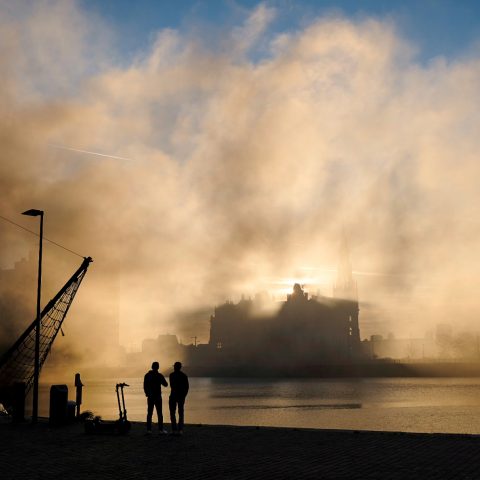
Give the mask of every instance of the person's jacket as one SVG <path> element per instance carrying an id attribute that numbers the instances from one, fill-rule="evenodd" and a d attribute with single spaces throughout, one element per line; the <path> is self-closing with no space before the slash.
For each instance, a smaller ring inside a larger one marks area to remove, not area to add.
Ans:
<path id="1" fill-rule="evenodd" d="M 168 386 L 167 382 L 164 376 L 156 370 L 151 370 L 147 372 L 144 378 L 144 392 L 147 397 L 156 397 L 161 396 L 161 387 L 162 385 L 166 387 Z"/>
<path id="2" fill-rule="evenodd" d="M 187 396 L 189 388 L 189 383 L 187 375 L 180 371 L 175 371 L 170 374 L 169 379 L 170 379 L 171 395 L 179 398 L 183 398 Z"/>

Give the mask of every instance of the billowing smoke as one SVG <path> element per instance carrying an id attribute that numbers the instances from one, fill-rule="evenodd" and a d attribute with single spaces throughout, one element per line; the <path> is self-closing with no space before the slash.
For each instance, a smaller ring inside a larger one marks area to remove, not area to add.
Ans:
<path id="1" fill-rule="evenodd" d="M 318 18 L 302 30 L 271 34 L 268 27 L 276 11 L 261 4 L 240 24 L 206 43 L 199 29 L 192 32 L 160 30 L 148 50 L 139 52 L 127 65 L 113 47 L 116 33 L 80 9 L 76 3 L 48 1 L 20 6 L 4 1 L 0 8 L 0 118 L 2 214 L 35 230 L 35 222 L 17 215 L 30 207 L 46 210 L 46 236 L 95 259 L 66 325 L 82 341 L 84 335 L 116 337 L 101 328 L 105 317 L 120 315 L 122 343 L 136 342 L 159 333 L 175 333 L 187 338 L 208 325 L 174 323 L 175 314 L 269 288 L 266 279 L 298 275 L 305 267 L 321 273 L 335 267 L 342 230 L 347 234 L 359 289 L 361 337 L 372 333 L 421 334 L 442 322 L 478 328 L 479 297 L 475 289 L 479 278 L 479 165 L 480 58 L 471 56 L 448 62 L 440 57 L 425 64 L 416 60 L 414 47 L 406 42 L 391 23 L 370 19 L 355 22 L 339 17 Z M 36 248 L 36 239 L 4 223 L 0 231 L 2 268 L 6 268 Z M 79 264 L 80 259 L 49 245 L 45 253 L 53 293 Z M 111 155 L 116 158 L 91 155 L 57 146 Z M 326 284 L 333 282 L 334 274 L 329 273 Z"/>

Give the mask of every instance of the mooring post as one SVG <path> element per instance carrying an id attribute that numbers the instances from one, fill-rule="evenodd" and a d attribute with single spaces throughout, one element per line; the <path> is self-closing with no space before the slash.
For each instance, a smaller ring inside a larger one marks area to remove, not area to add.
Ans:
<path id="1" fill-rule="evenodd" d="M 80 373 L 76 373 L 75 376 L 76 397 L 76 417 L 78 418 L 80 415 L 80 407 L 82 403 L 82 395 L 83 383 L 81 382 Z"/>

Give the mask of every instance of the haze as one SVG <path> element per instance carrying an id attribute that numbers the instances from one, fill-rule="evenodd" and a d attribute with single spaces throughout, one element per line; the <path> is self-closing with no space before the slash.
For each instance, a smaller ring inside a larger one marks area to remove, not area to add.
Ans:
<path id="1" fill-rule="evenodd" d="M 81 351 L 87 338 L 109 334 L 101 330 L 102 319 L 115 313 L 120 318 L 120 342 L 125 346 L 162 333 L 175 333 L 187 343 L 194 334 L 207 341 L 209 314 L 186 323 L 184 312 L 210 308 L 223 301 L 266 290 L 280 300 L 287 279 L 307 283 L 307 290 L 331 295 L 342 235 L 347 237 L 359 291 L 361 334 L 422 335 L 439 323 L 449 323 L 460 329 L 478 331 L 480 263 L 479 178 L 480 55 L 474 47 L 453 58 L 437 57 L 421 62 L 417 45 L 399 33 L 394 20 L 365 17 L 357 20 L 334 14 L 313 18 L 300 28 L 272 32 L 269 27 L 279 10 L 262 3 L 249 10 L 236 25 L 208 30 L 201 22 L 189 29 L 160 29 L 147 46 L 125 60 L 114 47 L 119 32 L 76 2 L 0 2 L 0 187 L 2 194 L 0 214 L 35 230 L 35 222 L 19 215 L 28 208 L 45 209 L 45 235 L 75 251 L 95 259 L 66 322 L 67 342 L 77 342 Z M 45 246 L 45 303 L 79 265 L 80 259 L 53 246 Z M 2 222 L 0 268 L 9 269 L 21 258 L 36 254 L 37 238 Z M 26 300 L 29 318 L 2 318 L 3 338 L 13 327 L 20 331 L 34 318 L 34 290 Z"/>

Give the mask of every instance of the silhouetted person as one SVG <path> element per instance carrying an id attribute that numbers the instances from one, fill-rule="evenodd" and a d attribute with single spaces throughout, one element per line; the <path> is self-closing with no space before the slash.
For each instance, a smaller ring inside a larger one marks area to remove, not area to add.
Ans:
<path id="1" fill-rule="evenodd" d="M 147 372 L 144 378 L 144 391 L 147 398 L 147 433 L 151 433 L 153 410 L 155 406 L 157 414 L 159 433 L 167 433 L 163 428 L 162 400 L 161 393 L 161 385 L 167 387 L 168 384 L 165 378 L 159 371 L 159 362 L 153 362 L 151 371 Z"/>
<path id="2" fill-rule="evenodd" d="M 169 406 L 172 430 L 172 433 L 183 433 L 184 423 L 184 404 L 189 388 L 188 376 L 181 371 L 182 365 L 180 362 L 175 362 L 174 367 L 174 372 L 171 373 L 169 377 L 170 381 L 171 393 L 169 399 Z M 178 414 L 179 418 L 178 425 L 178 429 L 177 431 L 176 412 L 177 404 L 178 406 Z"/>

